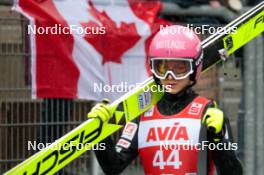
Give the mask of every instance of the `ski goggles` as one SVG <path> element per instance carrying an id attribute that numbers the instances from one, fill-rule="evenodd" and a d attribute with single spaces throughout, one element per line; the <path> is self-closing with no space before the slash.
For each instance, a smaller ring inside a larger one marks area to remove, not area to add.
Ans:
<path id="1" fill-rule="evenodd" d="M 192 64 L 193 60 L 185 58 L 151 58 L 151 70 L 154 75 L 158 78 L 160 79 L 164 79 L 169 75 L 170 75 L 176 80 L 184 79 L 186 78 L 194 72 Z"/>

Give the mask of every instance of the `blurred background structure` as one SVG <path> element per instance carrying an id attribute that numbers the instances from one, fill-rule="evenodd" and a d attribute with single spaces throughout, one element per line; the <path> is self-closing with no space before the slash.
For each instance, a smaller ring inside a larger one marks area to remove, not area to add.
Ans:
<path id="1" fill-rule="evenodd" d="M 72 99 L 45 99 L 31 100 L 30 54 L 29 39 L 26 31 L 28 22 L 23 16 L 11 10 L 11 0 L 0 0 L 0 175 L 8 170 L 34 153 L 34 150 L 28 150 L 28 141 L 51 142 L 60 137 L 68 131 L 73 129 L 85 120 L 87 112 L 91 109 L 92 101 Z M 263 35 L 259 37 L 237 52 L 226 62 L 218 65 L 202 75 L 199 82 L 196 86 L 196 90 L 202 95 L 217 100 L 221 108 L 225 110 L 231 122 L 235 142 L 238 142 L 239 146 L 238 154 L 244 165 L 246 175 L 260 175 L 264 174 L 263 160 L 264 154 L 264 137 L 263 133 L 264 123 L 263 119 L 264 111 L 263 73 L 264 71 L 264 43 Z M 258 2 L 231 0 L 210 2 L 205 0 L 192 0 L 188 1 L 180 0 L 164 0 L 164 9 L 161 15 L 163 18 L 176 23 L 190 23 L 196 25 L 208 24 L 217 27 L 225 25 L 251 6 Z M 63 169 L 59 174 L 99 174 L 95 167 L 92 154 L 88 152 Z M 139 161 L 137 159 L 123 174 L 131 174 L 132 171 L 138 174 L 142 174 Z M 203 39 L 207 36 L 201 36 Z"/>

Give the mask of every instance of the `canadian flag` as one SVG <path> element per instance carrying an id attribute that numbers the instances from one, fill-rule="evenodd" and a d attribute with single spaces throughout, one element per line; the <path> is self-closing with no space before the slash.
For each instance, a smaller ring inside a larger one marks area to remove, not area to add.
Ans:
<path id="1" fill-rule="evenodd" d="M 32 98 L 79 98 L 93 100 L 101 100 L 106 97 L 113 100 L 119 97 L 137 83 L 140 83 L 148 77 L 147 60 L 147 48 L 151 37 L 159 28 L 161 24 L 168 24 L 167 22 L 157 17 L 162 7 L 160 2 L 127 1 L 89 0 L 17 0 L 14 5 L 14 9 L 26 16 L 31 21 L 28 27 L 28 31 L 31 40 L 32 82 Z M 123 89 L 116 87 L 112 85 L 123 85 Z"/>

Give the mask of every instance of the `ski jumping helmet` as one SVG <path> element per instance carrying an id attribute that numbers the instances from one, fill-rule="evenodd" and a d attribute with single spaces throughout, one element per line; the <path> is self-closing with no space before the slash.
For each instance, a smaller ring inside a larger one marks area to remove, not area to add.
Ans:
<path id="1" fill-rule="evenodd" d="M 170 74 L 174 79 L 178 80 L 186 78 L 190 75 L 190 79 L 195 84 L 199 77 L 200 73 L 202 69 L 203 57 L 203 51 L 201 47 L 201 42 L 199 38 L 192 30 L 187 27 L 182 26 L 178 25 L 174 25 L 165 27 L 158 32 L 153 38 L 150 44 L 149 51 L 149 55 L 151 70 L 155 79 L 164 79 Z"/>

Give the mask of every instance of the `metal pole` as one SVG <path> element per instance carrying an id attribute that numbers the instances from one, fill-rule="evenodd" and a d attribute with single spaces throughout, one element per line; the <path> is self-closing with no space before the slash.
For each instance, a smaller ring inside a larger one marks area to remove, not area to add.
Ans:
<path id="1" fill-rule="evenodd" d="M 263 69 L 264 61 L 264 50 L 263 52 L 264 44 L 263 38 L 260 34 L 260 36 L 256 38 L 256 94 L 255 98 L 256 102 L 256 175 L 260 175 L 264 173 L 264 168 L 263 164 L 264 160 L 264 138 L 263 136 L 264 120 L 263 116 L 264 112 L 264 108 L 263 110 L 264 104 L 264 98 L 263 100 L 264 95 L 264 91 L 263 89 L 264 85 L 263 81 L 264 77 L 263 75 L 264 67 Z"/>
<path id="2" fill-rule="evenodd" d="M 255 54 L 254 56 L 255 51 L 255 47 L 256 45 L 254 44 L 255 40 L 253 40 L 253 41 L 246 45 L 244 49 L 244 66 L 245 70 L 244 75 L 245 75 L 244 79 L 245 95 L 245 126 L 244 130 L 245 142 L 245 153 L 244 166 L 245 164 L 244 173 L 246 175 L 255 175 L 255 168 L 254 164 L 255 160 L 255 119 L 256 118 L 255 113 L 256 115 L 255 106 L 255 82 Z"/>

